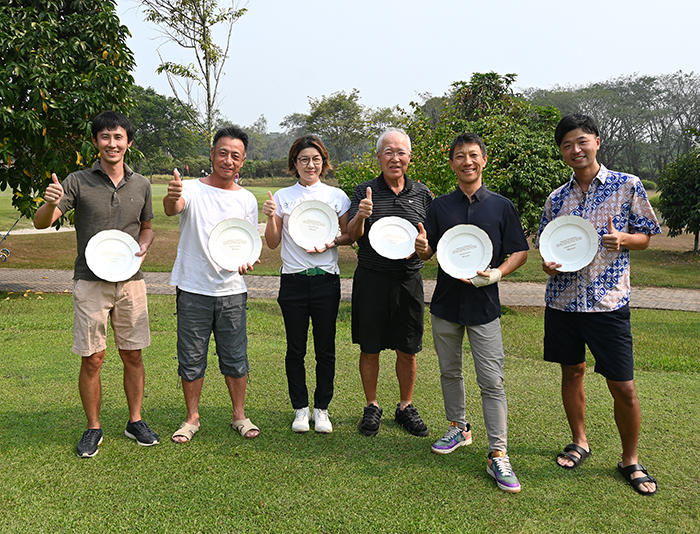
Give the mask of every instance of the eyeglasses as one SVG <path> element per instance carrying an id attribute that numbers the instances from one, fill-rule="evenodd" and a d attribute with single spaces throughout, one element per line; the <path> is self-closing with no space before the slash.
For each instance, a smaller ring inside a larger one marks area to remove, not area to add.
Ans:
<path id="1" fill-rule="evenodd" d="M 398 151 L 394 152 L 390 150 L 387 150 L 381 153 L 382 157 L 388 160 L 390 160 L 394 158 L 395 157 L 401 159 L 406 158 L 409 154 L 409 153 L 403 150 Z"/>
<path id="2" fill-rule="evenodd" d="M 309 158 L 308 156 L 297 157 L 296 161 L 303 166 L 307 166 L 309 163 L 313 163 L 313 165 L 317 166 L 322 164 L 324 159 L 320 156 L 314 156 L 313 158 Z"/>

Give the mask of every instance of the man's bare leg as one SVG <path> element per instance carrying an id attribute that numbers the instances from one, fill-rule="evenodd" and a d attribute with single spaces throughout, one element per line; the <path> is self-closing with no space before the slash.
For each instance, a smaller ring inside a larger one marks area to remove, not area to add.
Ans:
<path id="1" fill-rule="evenodd" d="M 614 409 L 615 419 L 622 442 L 622 468 L 638 463 L 637 448 L 641 422 L 641 411 L 634 381 L 614 381 L 608 380 L 607 383 L 614 400 Z M 652 482 L 645 482 L 639 486 L 642 491 L 650 493 L 656 491 L 656 485 Z M 634 479 L 646 475 L 641 471 L 636 471 L 629 476 Z"/>
<path id="2" fill-rule="evenodd" d="M 105 356 L 104 350 L 87 357 L 82 357 L 79 378 L 79 391 L 82 403 L 87 419 L 87 425 L 88 429 L 96 429 L 101 428 L 100 418 L 99 420 L 101 403 L 101 386 L 100 375 L 101 369 Z"/>
<path id="3" fill-rule="evenodd" d="M 181 379 L 186 406 L 187 414 L 185 422 L 194 425 L 199 425 L 199 417 L 198 406 L 200 399 L 204 380 L 204 376 L 193 381 L 188 381 L 183 378 Z M 187 442 L 189 440 L 184 436 L 176 436 L 171 439 L 179 443 Z"/>
<path id="4" fill-rule="evenodd" d="M 245 419 L 245 399 L 247 380 L 247 375 L 239 378 L 228 376 L 225 375 L 225 380 L 230 394 L 233 407 L 233 421 Z M 257 437 L 259 434 L 259 430 L 249 430 L 244 437 L 250 439 Z"/>
<path id="5" fill-rule="evenodd" d="M 396 350 L 397 359 L 396 360 L 396 373 L 399 384 L 400 396 L 400 409 L 403 410 L 407 405 L 411 404 L 417 372 L 417 360 L 415 354 L 409 354 Z"/>
<path id="6" fill-rule="evenodd" d="M 129 409 L 130 418 L 130 422 L 134 423 L 141 420 L 141 413 L 145 383 L 145 372 L 143 363 L 141 350 L 121 350 L 120 348 L 119 353 L 124 366 L 124 370 L 123 383 Z"/>
<path id="7" fill-rule="evenodd" d="M 377 398 L 377 390 L 379 367 L 379 353 L 369 353 L 361 352 L 360 356 L 359 367 L 363 388 L 368 406 L 371 404 L 378 405 Z"/>
<path id="8" fill-rule="evenodd" d="M 572 442 L 586 450 L 590 450 L 587 441 L 585 433 L 585 407 L 586 401 L 583 381 L 586 370 L 586 362 L 578 365 L 562 365 L 562 382 L 561 389 L 562 399 L 565 411 L 572 433 Z M 557 463 L 563 467 L 574 467 L 574 461 L 561 457 L 557 457 Z M 570 451 L 572 455 L 581 456 L 575 451 Z"/>

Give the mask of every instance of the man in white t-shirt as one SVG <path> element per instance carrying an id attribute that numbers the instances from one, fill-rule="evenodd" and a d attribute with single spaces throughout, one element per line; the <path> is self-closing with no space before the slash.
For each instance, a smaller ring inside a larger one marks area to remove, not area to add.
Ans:
<path id="1" fill-rule="evenodd" d="M 245 415 L 244 408 L 247 376 L 249 369 L 247 354 L 246 311 L 247 292 L 242 276 L 253 268 L 250 263 L 241 265 L 235 273 L 219 267 L 210 256 L 207 245 L 210 232 L 221 221 L 232 218 L 243 219 L 258 227 L 258 210 L 255 196 L 234 182 L 245 160 L 249 136 L 238 127 L 226 127 L 216 133 L 211 154 L 213 172 L 206 177 L 182 182 L 176 169 L 163 202 L 166 216 L 180 215 L 180 239 L 170 284 L 177 286 L 178 350 L 178 373 L 181 377 L 187 412 L 186 419 L 172 437 L 173 441 L 181 443 L 190 441 L 200 427 L 198 407 L 206 369 L 209 340 L 213 331 L 221 372 L 224 376 L 231 398 L 233 409 L 232 427 L 245 438 L 252 439 L 259 435 L 259 430 Z"/>

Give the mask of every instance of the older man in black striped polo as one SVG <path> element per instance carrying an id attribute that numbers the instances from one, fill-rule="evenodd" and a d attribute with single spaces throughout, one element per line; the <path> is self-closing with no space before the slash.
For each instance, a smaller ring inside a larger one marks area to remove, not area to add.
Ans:
<path id="1" fill-rule="evenodd" d="M 432 194 L 426 186 L 407 177 L 406 172 L 411 156 L 411 142 L 404 130 L 389 128 L 377 140 L 377 156 L 382 173 L 376 178 L 358 185 L 353 192 L 349 214 L 348 234 L 358 245 L 358 266 L 354 275 L 352 298 L 352 341 L 360 345 L 360 372 L 367 403 L 358 429 L 366 436 L 375 436 L 379 429 L 382 412 L 377 399 L 377 386 L 379 370 L 379 353 L 386 348 L 396 351 L 396 372 L 399 384 L 400 400 L 395 411 L 395 420 L 413 435 L 424 437 L 429 433 L 412 401 L 417 368 L 416 355 L 422 348 L 424 316 L 424 299 L 422 278 L 420 272 L 423 262 L 416 253 L 405 259 L 387 259 L 374 249 L 368 237 L 371 226 L 382 218 L 392 216 L 404 218 L 417 228 L 419 223 L 423 223 L 432 202 Z"/>

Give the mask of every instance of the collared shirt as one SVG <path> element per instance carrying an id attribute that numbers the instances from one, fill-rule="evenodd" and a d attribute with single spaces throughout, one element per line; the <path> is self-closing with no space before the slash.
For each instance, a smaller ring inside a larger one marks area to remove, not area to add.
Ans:
<path id="1" fill-rule="evenodd" d="M 425 223 L 429 244 L 433 251 L 437 252 L 438 242 L 445 232 L 459 224 L 469 224 L 477 226 L 487 233 L 493 245 L 493 252 L 489 267 L 497 268 L 508 254 L 528 250 L 528 244 L 516 210 L 512 202 L 505 197 L 490 191 L 483 184 L 470 199 L 459 188 L 434 200 Z M 440 268 L 431 304 L 431 313 L 445 320 L 458 324 L 470 326 L 485 324 L 501 316 L 498 284 L 476 287 L 450 276 Z"/>
<path id="2" fill-rule="evenodd" d="M 291 215 L 295 208 L 303 202 L 313 200 L 323 202 L 331 207 L 340 218 L 349 210 L 350 202 L 348 197 L 341 189 L 327 185 L 319 180 L 312 185 L 304 186 L 298 182 L 294 185 L 277 191 L 274 196 L 277 207 L 276 214 L 283 220 L 281 242 L 282 274 L 292 274 L 315 268 L 319 268 L 328 273 L 339 274 L 337 246 L 332 247 L 321 253 L 309 253 L 303 248 L 295 244 L 289 229 L 289 223 Z"/>
<path id="3" fill-rule="evenodd" d="M 97 281 L 101 279 L 88 268 L 85 256 L 85 249 L 90 239 L 100 231 L 116 229 L 125 232 L 138 241 L 142 221 L 148 221 L 154 218 L 152 203 L 151 183 L 146 178 L 132 170 L 124 163 L 124 176 L 116 187 L 109 176 L 103 171 L 99 159 L 92 168 L 71 173 L 63 182 L 64 195 L 58 206 L 63 214 L 74 208 L 74 225 L 76 232 L 78 254 L 75 261 L 74 279 Z M 143 279 L 143 274 L 140 269 L 130 280 Z"/>
<path id="4" fill-rule="evenodd" d="M 639 178 L 625 173 L 610 171 L 602 165 L 589 187 L 588 192 L 584 193 L 574 178 L 550 194 L 546 202 L 539 229 L 536 246 L 538 247 L 541 234 L 547 224 L 559 216 L 572 215 L 583 217 L 593 224 L 599 236 L 599 249 L 592 262 L 578 271 L 561 273 L 548 277 L 545 299 L 547 305 L 558 310 L 576 312 L 603 312 L 616 310 L 628 304 L 630 295 L 630 254 L 628 249 L 622 248 L 618 251 L 610 251 L 602 247 L 602 236 L 608 233 L 608 217 L 612 215 L 614 228 L 620 232 L 631 233 L 660 234 L 661 230 L 644 188 Z"/>
<path id="5" fill-rule="evenodd" d="M 373 211 L 371 216 L 364 221 L 364 233 L 358 240 L 358 264 L 366 268 L 383 271 L 400 271 L 417 270 L 423 267 L 423 262 L 416 253 L 408 259 L 387 259 L 376 252 L 370 243 L 368 235 L 372 225 L 383 217 L 396 216 L 407 220 L 417 228 L 418 224 L 424 222 L 432 201 L 432 193 L 424 184 L 412 180 L 404 176 L 405 185 L 403 190 L 397 195 L 386 182 L 382 174 L 376 178 L 358 185 L 353 192 L 348 218 L 352 220 L 358 212 L 360 201 L 366 197 L 367 186 L 371 188 L 372 192 Z"/>

